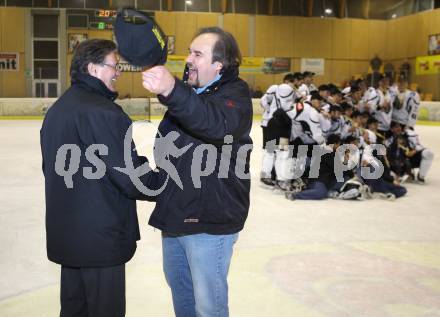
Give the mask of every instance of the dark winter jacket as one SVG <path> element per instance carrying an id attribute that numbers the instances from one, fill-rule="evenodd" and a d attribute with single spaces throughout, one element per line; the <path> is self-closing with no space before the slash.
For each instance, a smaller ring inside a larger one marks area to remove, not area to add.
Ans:
<path id="1" fill-rule="evenodd" d="M 223 73 L 222 77 L 200 94 L 196 94 L 193 88 L 177 79 L 173 91 L 166 98 L 159 96 L 160 101 L 169 108 L 158 129 L 161 136 L 165 136 L 172 131 L 177 132 L 179 136 L 174 143 L 178 149 L 190 145 L 189 149 L 180 157 L 169 157 L 176 169 L 182 182 L 182 189 L 170 178 L 164 190 L 157 198 L 156 206 L 148 223 L 166 233 L 177 234 L 192 234 L 196 233 L 225 234 L 236 233 L 242 229 L 248 214 L 250 186 L 249 163 L 252 141 L 250 137 L 252 122 L 252 105 L 248 85 L 238 77 L 238 68 Z M 194 177 L 196 169 L 206 171 L 207 176 L 198 177 Z M 232 143 L 228 139 L 227 135 L 232 136 Z M 202 157 L 202 164 L 198 161 Z"/>
<path id="2" fill-rule="evenodd" d="M 78 74 L 71 86 L 55 103 L 47 113 L 40 132 L 45 182 L 47 251 L 49 260 L 63 265 L 75 267 L 95 267 L 119 265 L 128 261 L 134 254 L 136 247 L 136 240 L 140 239 L 135 199 L 148 199 L 133 184 L 127 175 L 118 171 L 113 167 L 125 167 L 124 154 L 124 137 L 132 121 L 114 101 L 117 95 L 109 90 L 100 80 L 88 75 Z M 150 172 L 142 177 L 142 182 L 153 189 L 158 173 Z M 135 167 L 147 162 L 146 157 L 140 157 L 132 150 L 131 157 Z M 87 179 L 83 174 L 88 171 L 94 173 L 98 172 L 103 166 L 106 172 L 102 175 L 95 174 L 95 179 Z M 63 171 L 75 171 L 70 186 L 63 176 Z M 89 148 L 91 144 L 104 144 L 108 151 L 90 151 L 94 148 Z M 68 149 L 77 148 L 78 151 L 69 150 L 63 154 L 62 146 L 67 144 Z M 57 153 L 59 162 L 58 170 L 56 166 Z M 131 141 L 131 149 L 135 145 Z M 90 153 L 86 154 L 88 148 Z"/>

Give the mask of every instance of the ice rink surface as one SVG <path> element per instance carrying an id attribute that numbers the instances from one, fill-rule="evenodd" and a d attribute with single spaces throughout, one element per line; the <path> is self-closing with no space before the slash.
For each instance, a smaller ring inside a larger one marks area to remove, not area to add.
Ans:
<path id="1" fill-rule="evenodd" d="M 357 201 L 288 201 L 282 196 L 260 187 L 259 176 L 261 157 L 261 130 L 255 121 L 252 132 L 254 147 L 251 160 L 252 181 L 251 206 L 247 223 L 236 245 L 229 275 L 230 316 L 274 316 L 385 317 L 440 316 L 440 127 L 416 126 L 422 143 L 433 150 L 436 156 L 426 185 L 407 184 L 408 196 L 393 202 L 379 200 Z M 44 189 L 39 140 L 40 121 L 0 121 L 0 225 L 0 317 L 25 317 L 57 316 L 59 312 L 59 266 L 48 261 L 45 250 L 44 203 Z M 153 208 L 153 203 L 139 202 L 138 209 L 142 237 L 135 256 L 127 265 L 127 317 L 154 316 L 173 316 L 171 295 L 162 273 L 160 232 L 147 225 L 148 218 Z M 136 123 L 134 136 L 137 144 L 143 143 L 140 152 L 152 159 L 153 139 L 158 121 L 151 123 Z"/>

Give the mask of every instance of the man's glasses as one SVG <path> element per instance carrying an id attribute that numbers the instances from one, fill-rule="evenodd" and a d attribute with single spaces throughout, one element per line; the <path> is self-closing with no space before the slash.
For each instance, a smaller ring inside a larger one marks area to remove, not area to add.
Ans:
<path id="1" fill-rule="evenodd" d="M 115 70 L 115 71 L 119 71 L 118 67 L 119 65 L 119 63 L 118 63 L 114 65 L 109 64 L 105 63 L 101 63 L 101 65 L 110 67 L 111 68 Z"/>

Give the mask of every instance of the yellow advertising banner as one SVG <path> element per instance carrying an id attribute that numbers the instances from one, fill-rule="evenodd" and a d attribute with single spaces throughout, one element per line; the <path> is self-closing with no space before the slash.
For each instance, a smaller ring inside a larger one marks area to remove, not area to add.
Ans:
<path id="1" fill-rule="evenodd" d="M 262 71 L 264 64 L 264 58 L 258 57 L 243 57 L 241 66 L 240 67 L 240 73 L 262 73 Z"/>
<path id="2" fill-rule="evenodd" d="M 424 75 L 439 74 L 440 72 L 440 55 L 435 55 L 433 56 L 425 56 L 417 57 L 416 60 L 416 75 Z"/>
<path id="3" fill-rule="evenodd" d="M 166 65 L 169 70 L 173 73 L 178 73 L 182 74 L 184 70 L 187 56 L 175 55 L 168 55 Z"/>
<path id="4" fill-rule="evenodd" d="M 273 73 L 279 73 L 286 72 L 290 71 L 290 58 L 275 58 L 253 57 L 243 57 L 241 66 L 240 67 L 240 73 L 254 74 Z M 186 62 L 187 56 L 175 55 L 168 55 L 166 66 L 173 73 L 183 73 Z"/>

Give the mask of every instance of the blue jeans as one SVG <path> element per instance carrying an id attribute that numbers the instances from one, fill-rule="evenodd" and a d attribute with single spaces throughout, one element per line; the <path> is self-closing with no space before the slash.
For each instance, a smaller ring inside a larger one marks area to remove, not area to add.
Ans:
<path id="1" fill-rule="evenodd" d="M 381 178 L 378 179 L 368 180 L 368 184 L 371 188 L 373 192 L 389 193 L 393 193 L 397 199 L 398 198 L 404 196 L 407 192 L 406 188 L 405 187 L 396 185 L 392 183 L 388 182 Z"/>
<path id="2" fill-rule="evenodd" d="M 295 194 L 294 195 L 295 199 L 304 200 L 318 200 L 322 199 L 327 198 L 328 192 L 328 190 L 324 183 L 323 183 L 319 181 L 314 181 L 310 186 L 308 189 L 302 191 Z"/>
<path id="3" fill-rule="evenodd" d="M 176 317 L 229 317 L 228 300 L 228 290 L 227 277 L 233 250 L 233 246 L 238 238 L 238 233 L 227 235 L 219 235 L 199 234 L 176 236 L 163 234 L 162 238 L 163 258 L 163 268 L 167 282 L 171 289 L 174 309 Z"/>

